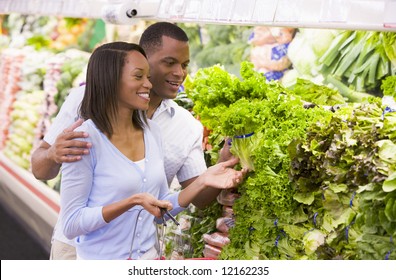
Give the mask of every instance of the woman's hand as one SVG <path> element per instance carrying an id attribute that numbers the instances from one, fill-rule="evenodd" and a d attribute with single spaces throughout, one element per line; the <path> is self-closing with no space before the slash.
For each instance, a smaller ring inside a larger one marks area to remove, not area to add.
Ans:
<path id="1" fill-rule="evenodd" d="M 201 175 L 204 181 L 204 185 L 215 188 L 220 189 L 224 189 L 233 188 L 242 182 L 244 177 L 248 170 L 244 169 L 240 171 L 234 170 L 233 167 L 239 162 L 239 158 L 232 158 L 228 160 L 209 167 L 205 173 Z"/>
<path id="2" fill-rule="evenodd" d="M 174 207 L 172 205 L 169 201 L 163 200 L 159 200 L 150 194 L 148 193 L 143 193 L 139 195 L 141 196 L 141 201 L 139 204 L 147 211 L 156 217 L 159 218 L 161 217 L 161 213 L 160 208 L 164 208 L 168 210 L 170 210 Z"/>
<path id="3" fill-rule="evenodd" d="M 222 162 L 210 167 L 193 182 L 181 191 L 179 195 L 178 202 L 181 207 L 186 207 L 200 196 L 204 196 L 206 199 L 201 199 L 199 208 L 203 208 L 215 198 L 220 190 L 234 188 L 243 181 L 244 177 L 248 170 L 245 169 L 238 171 L 232 168 L 239 162 L 239 158 L 232 158 L 224 162 Z M 209 192 L 211 196 L 207 196 Z M 216 196 L 213 196 L 214 192 Z"/>
<path id="4" fill-rule="evenodd" d="M 163 200 L 159 200 L 152 195 L 148 193 L 140 193 L 132 195 L 128 198 L 118 201 L 108 205 L 104 206 L 102 212 L 103 217 L 106 222 L 109 222 L 118 217 L 127 211 L 131 208 L 137 205 L 140 205 L 148 212 L 158 218 L 161 218 L 161 213 L 160 208 L 165 208 L 169 210 L 173 208 L 172 204 L 168 201 Z"/>

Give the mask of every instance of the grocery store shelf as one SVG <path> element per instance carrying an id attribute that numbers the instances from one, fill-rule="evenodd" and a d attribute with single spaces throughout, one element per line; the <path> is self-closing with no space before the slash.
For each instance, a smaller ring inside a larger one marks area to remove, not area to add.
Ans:
<path id="1" fill-rule="evenodd" d="M 216 1 L 206 0 L 186 0 L 182 1 L 162 0 L 157 18 L 165 19 L 174 21 L 245 25 L 253 25 L 282 26 L 295 27 L 363 30 L 396 31 L 396 1 L 392 0 L 377 0 L 373 1 L 363 0 L 279 0 L 275 1 L 271 0 L 220 0 Z"/>
<path id="2" fill-rule="evenodd" d="M 0 15 L 14 12 L 26 14 L 58 15 L 72 17 L 103 18 L 103 8 L 113 5 L 126 7 L 124 12 L 118 13 L 116 8 L 111 15 L 110 23 L 134 25 L 139 18 L 153 20 L 161 20 L 177 22 L 186 22 L 220 24 L 281 26 L 315 28 L 322 28 L 356 30 L 396 31 L 396 0 L 266 0 L 136 0 L 54 0 L 50 1 L 44 0 L 0 0 Z M 138 13 L 129 19 L 125 17 L 125 12 L 134 8 Z"/>
<path id="3" fill-rule="evenodd" d="M 16 219 L 20 221 L 31 235 L 40 243 L 45 250 L 49 252 L 50 248 L 50 242 L 54 225 L 55 225 L 59 211 L 59 202 L 60 198 L 59 194 L 40 181 L 36 180 L 30 172 L 21 168 L 14 163 L 0 152 L 0 202 L 3 207 L 9 210 L 8 212 L 13 213 Z"/>

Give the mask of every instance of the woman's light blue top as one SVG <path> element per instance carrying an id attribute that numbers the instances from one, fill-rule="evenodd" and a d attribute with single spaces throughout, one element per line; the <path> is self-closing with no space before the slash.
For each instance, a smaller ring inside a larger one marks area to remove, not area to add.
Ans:
<path id="1" fill-rule="evenodd" d="M 162 144 L 159 127 L 155 123 L 149 120 L 149 127 L 144 129 L 145 157 L 145 169 L 143 170 L 135 163 L 122 154 L 96 126 L 91 120 L 87 120 L 76 130 L 88 132 L 89 137 L 78 140 L 91 142 L 93 144 L 89 154 L 82 157 L 80 161 L 69 163 L 63 163 L 62 167 L 61 210 L 60 216 L 63 231 L 66 237 L 71 239 L 76 238 L 77 255 L 83 259 L 127 259 L 129 255 L 133 238 L 132 258 L 137 259 L 148 250 L 156 244 L 156 231 L 154 221 L 154 217 L 140 206 L 133 207 L 115 219 L 108 223 L 103 219 L 102 210 L 103 206 L 119 201 L 139 193 L 149 193 L 162 200 L 169 200 L 173 206 L 171 213 L 175 215 L 185 209 L 178 205 L 178 193 L 170 194 L 164 169 Z"/>

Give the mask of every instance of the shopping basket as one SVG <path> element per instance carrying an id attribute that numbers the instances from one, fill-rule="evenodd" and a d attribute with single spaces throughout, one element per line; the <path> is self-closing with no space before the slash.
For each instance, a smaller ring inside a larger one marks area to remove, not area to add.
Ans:
<path id="1" fill-rule="evenodd" d="M 161 208 L 161 217 L 162 223 L 160 226 L 155 220 L 154 222 L 156 230 L 156 240 L 155 247 L 159 257 L 153 259 L 156 260 L 166 260 L 166 259 L 163 253 L 163 246 L 164 245 L 160 243 L 163 243 L 165 239 L 165 228 L 167 225 L 165 217 L 166 214 L 178 227 L 180 225 L 178 221 L 176 219 L 167 209 L 163 208 Z M 132 255 L 133 250 L 135 233 L 136 233 L 137 223 L 140 215 L 143 210 L 146 210 L 143 208 L 139 210 L 139 211 L 136 218 L 135 225 L 132 237 L 130 249 L 129 254 L 127 260 L 133 260 Z M 215 260 L 212 258 L 208 258 L 204 257 L 202 258 L 188 258 L 184 260 Z"/>

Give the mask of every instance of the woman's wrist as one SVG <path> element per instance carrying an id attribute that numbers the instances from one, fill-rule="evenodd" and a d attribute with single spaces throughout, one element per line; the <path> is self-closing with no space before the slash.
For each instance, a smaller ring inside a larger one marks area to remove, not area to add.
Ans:
<path id="1" fill-rule="evenodd" d="M 138 205 L 142 205 L 143 199 L 141 194 L 139 192 L 138 194 L 132 195 L 130 198 L 129 205 L 130 203 L 130 208 L 131 208 Z"/>
<path id="2" fill-rule="evenodd" d="M 207 179 L 206 176 L 207 178 L 207 173 L 206 172 L 202 173 L 199 177 L 198 175 L 197 179 L 193 182 L 197 185 L 195 187 L 200 189 L 201 190 L 207 189 L 208 187 Z"/>
<path id="3" fill-rule="evenodd" d="M 191 183 L 185 188 L 181 190 L 179 194 L 178 201 L 179 206 L 183 207 L 184 208 L 188 207 L 188 206 L 201 192 L 207 188 L 207 183 L 206 174 L 204 173 L 199 176 Z"/>

